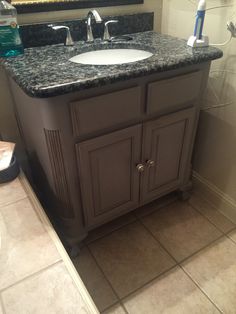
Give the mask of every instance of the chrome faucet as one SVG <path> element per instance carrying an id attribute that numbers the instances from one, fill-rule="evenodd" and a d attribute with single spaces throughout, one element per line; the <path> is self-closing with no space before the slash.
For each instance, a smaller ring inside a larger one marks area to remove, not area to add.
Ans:
<path id="1" fill-rule="evenodd" d="M 103 40 L 106 41 L 110 41 L 111 39 L 110 33 L 109 32 L 108 25 L 112 23 L 118 23 L 118 20 L 110 20 L 104 23 L 104 31 Z"/>
<path id="2" fill-rule="evenodd" d="M 87 15 L 86 23 L 87 25 L 87 42 L 93 42 L 94 40 L 92 29 L 91 20 L 92 22 L 92 17 L 94 17 L 96 22 L 97 23 L 101 23 L 102 21 L 102 20 L 99 14 L 96 10 L 90 10 Z"/>
<path id="3" fill-rule="evenodd" d="M 71 35 L 69 27 L 62 25 L 57 25 L 59 26 L 51 24 L 47 26 L 51 28 L 54 30 L 65 29 L 66 31 L 66 38 L 65 45 L 68 46 L 73 46 L 74 44 L 74 42 Z"/>

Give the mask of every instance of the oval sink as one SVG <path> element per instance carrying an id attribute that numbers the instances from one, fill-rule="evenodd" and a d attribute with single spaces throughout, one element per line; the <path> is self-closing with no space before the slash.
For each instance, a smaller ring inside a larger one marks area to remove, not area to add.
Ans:
<path id="1" fill-rule="evenodd" d="M 146 59 L 154 55 L 150 52 L 142 50 L 136 49 L 105 49 L 103 50 L 98 50 L 82 53 L 71 58 L 71 59 L 68 60 L 75 63 L 91 65 L 111 65 L 129 63 L 138 61 Z"/>

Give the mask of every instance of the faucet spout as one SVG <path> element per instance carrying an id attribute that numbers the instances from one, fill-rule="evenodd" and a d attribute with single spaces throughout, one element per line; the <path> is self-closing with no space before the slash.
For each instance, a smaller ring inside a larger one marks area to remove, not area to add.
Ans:
<path id="1" fill-rule="evenodd" d="M 96 23 L 101 23 L 102 21 L 102 19 L 98 12 L 95 10 L 90 10 L 88 13 L 87 18 L 94 16 Z"/>
<path id="2" fill-rule="evenodd" d="M 86 23 L 87 25 L 87 42 L 93 42 L 94 40 L 92 29 L 91 20 L 92 22 L 92 18 L 93 16 L 96 22 L 97 23 L 101 23 L 102 21 L 102 19 L 98 12 L 95 10 L 90 10 L 87 15 Z"/>

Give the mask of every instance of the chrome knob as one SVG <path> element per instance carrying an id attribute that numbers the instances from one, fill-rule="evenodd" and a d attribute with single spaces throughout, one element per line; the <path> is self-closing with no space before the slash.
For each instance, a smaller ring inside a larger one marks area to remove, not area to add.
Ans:
<path id="1" fill-rule="evenodd" d="M 145 168 L 146 167 L 142 164 L 138 164 L 136 167 L 136 168 L 140 174 L 141 173 L 144 172 Z"/>
<path id="2" fill-rule="evenodd" d="M 155 161 L 151 160 L 147 160 L 146 163 L 147 167 L 150 167 L 148 168 L 153 167 L 155 166 Z"/>

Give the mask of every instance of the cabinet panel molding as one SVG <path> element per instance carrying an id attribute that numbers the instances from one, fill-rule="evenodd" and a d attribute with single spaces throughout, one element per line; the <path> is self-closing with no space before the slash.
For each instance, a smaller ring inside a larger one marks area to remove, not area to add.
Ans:
<path id="1" fill-rule="evenodd" d="M 165 191 L 171 190 L 177 188 L 181 185 L 184 178 L 184 172 L 192 135 L 194 125 L 195 111 L 194 107 L 189 109 L 183 110 L 144 124 L 143 151 L 143 162 L 149 160 L 153 161 L 153 166 L 147 166 L 142 178 L 141 189 L 141 201 L 146 202 L 156 198 Z"/>
<path id="2" fill-rule="evenodd" d="M 160 80 L 155 82 L 148 83 L 147 108 L 147 114 L 158 113 L 167 110 L 173 110 L 180 109 L 180 105 L 191 104 L 198 98 L 201 89 L 202 79 L 203 74 L 202 71 L 198 71 L 186 74 L 164 80 Z"/>
<path id="3" fill-rule="evenodd" d="M 136 164 L 140 161 L 141 156 L 141 125 L 137 125 L 132 127 L 77 144 L 76 147 L 78 158 L 78 166 L 80 174 L 82 193 L 82 198 L 84 210 L 87 217 L 89 226 L 100 223 L 121 213 L 133 209 L 139 205 L 139 174 L 136 168 Z"/>
<path id="4" fill-rule="evenodd" d="M 69 192 L 68 181 L 64 162 L 64 158 L 62 148 L 60 133 L 58 130 L 50 130 L 44 129 L 48 153 L 52 171 L 54 186 L 55 191 L 56 201 L 63 217 L 68 218 L 73 218 L 74 214 L 72 209 L 72 205 L 70 196 Z"/>
<path id="5" fill-rule="evenodd" d="M 141 89 L 140 85 L 135 87 L 126 89 L 119 91 L 114 92 L 103 95 L 97 96 L 76 101 L 70 103 L 71 116 L 72 120 L 73 132 L 75 136 L 79 136 L 89 134 L 98 131 L 113 127 L 120 124 L 130 121 L 133 121 L 139 119 L 141 115 Z"/>

